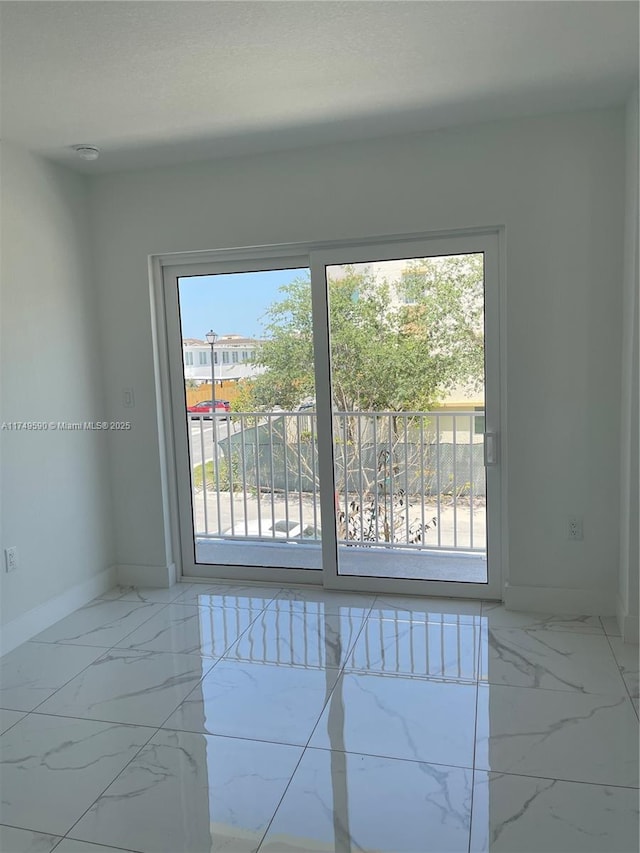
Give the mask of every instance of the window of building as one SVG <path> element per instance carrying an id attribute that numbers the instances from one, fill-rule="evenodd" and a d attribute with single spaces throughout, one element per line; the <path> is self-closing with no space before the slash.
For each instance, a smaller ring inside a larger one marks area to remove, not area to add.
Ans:
<path id="1" fill-rule="evenodd" d="M 233 363 L 237 363 L 239 359 L 238 357 L 238 353 L 237 351 L 233 351 L 232 354 L 232 361 Z"/>
<path id="2" fill-rule="evenodd" d="M 208 353 L 205 351 L 200 351 L 199 354 L 199 364 L 202 365 L 206 365 L 208 362 Z"/>
<path id="3" fill-rule="evenodd" d="M 185 355 L 185 365 L 193 365 L 193 353 L 191 352 L 186 352 Z"/>
<path id="4" fill-rule="evenodd" d="M 222 356 L 222 360 L 224 364 L 228 364 L 229 362 L 229 352 L 227 351 L 223 351 Z"/>

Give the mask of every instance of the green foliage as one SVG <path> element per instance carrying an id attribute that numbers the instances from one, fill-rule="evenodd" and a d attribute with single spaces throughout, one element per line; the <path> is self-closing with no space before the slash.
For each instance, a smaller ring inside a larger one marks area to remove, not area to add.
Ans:
<path id="1" fill-rule="evenodd" d="M 458 384 L 479 386 L 483 373 L 483 264 L 481 254 L 417 260 L 406 267 L 399 281 L 390 283 L 377 277 L 368 267 L 345 267 L 329 283 L 329 303 L 333 391 L 337 411 L 417 411 L 429 409 L 447 390 Z M 314 396 L 311 290 L 308 278 L 300 278 L 281 288 L 282 299 L 271 306 L 266 315 L 264 341 L 255 362 L 266 371 L 247 384 L 235 410 L 269 409 L 276 405 L 286 410 L 295 408 L 303 399 Z"/>
<path id="2" fill-rule="evenodd" d="M 257 405 L 254 393 L 254 384 L 253 380 L 245 379 L 238 382 L 238 389 L 234 398 L 231 402 L 231 411 L 241 413 L 254 411 Z M 254 418 L 245 418 L 245 425 L 253 425 Z"/>
<path id="3" fill-rule="evenodd" d="M 248 405 L 246 410 L 268 408 L 278 405 L 285 410 L 293 409 L 305 397 L 314 395 L 312 326 L 311 319 L 311 293 L 308 279 L 300 278 L 279 289 L 284 298 L 271 306 L 267 313 L 264 325 L 264 341 L 257 353 L 255 362 L 258 366 L 266 368 L 266 372 L 257 376 L 245 391 L 249 392 L 239 404 Z"/>
<path id="4" fill-rule="evenodd" d="M 218 477 L 218 481 L 216 484 L 216 475 L 213 460 L 206 461 L 204 468 L 204 474 L 207 489 L 211 491 L 218 488 L 222 491 L 229 491 L 232 484 L 234 492 L 242 491 L 242 474 L 240 461 L 237 456 L 237 454 L 233 454 L 231 466 L 231 479 L 228 460 L 225 458 L 219 460 L 217 473 Z M 193 467 L 193 487 L 198 490 L 203 490 L 203 467 L 201 463 Z"/>

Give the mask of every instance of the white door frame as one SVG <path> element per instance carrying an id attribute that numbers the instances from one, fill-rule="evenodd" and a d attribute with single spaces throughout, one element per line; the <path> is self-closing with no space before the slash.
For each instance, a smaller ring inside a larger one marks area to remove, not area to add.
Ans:
<path id="1" fill-rule="evenodd" d="M 180 556 L 180 576 L 187 578 L 208 578 L 241 581 L 284 582 L 321 584 L 322 571 L 255 566 L 196 563 L 190 473 L 183 364 L 178 296 L 178 280 L 182 277 L 280 269 L 308 268 L 309 256 L 303 253 L 283 254 L 281 246 L 253 251 L 239 251 L 214 253 L 209 261 L 185 262 L 180 257 L 180 263 L 162 264 L 162 291 L 165 319 L 169 401 L 169 416 L 172 424 L 175 498 L 173 504 L 177 519 L 177 546 Z"/>
<path id="2" fill-rule="evenodd" d="M 306 267 L 311 269 L 316 379 L 323 571 L 296 569 L 207 565 L 206 577 L 233 580 L 324 585 L 328 588 L 378 592 L 501 599 L 506 576 L 508 550 L 506 492 L 506 293 L 504 270 L 504 231 L 503 227 L 437 233 L 382 236 L 358 240 L 251 247 L 153 256 L 149 260 L 159 429 L 166 538 L 172 547 L 178 576 L 197 577 L 192 528 L 190 482 L 185 500 L 185 478 L 189 471 L 185 411 L 183 366 L 177 292 L 177 278 L 199 275 Z M 360 577 L 339 575 L 333 494 L 329 484 L 333 479 L 333 446 L 329 383 L 328 308 L 324 265 L 483 252 L 485 264 L 485 429 L 497 437 L 499 464 L 487 469 L 487 483 L 489 575 L 489 584 Z"/>

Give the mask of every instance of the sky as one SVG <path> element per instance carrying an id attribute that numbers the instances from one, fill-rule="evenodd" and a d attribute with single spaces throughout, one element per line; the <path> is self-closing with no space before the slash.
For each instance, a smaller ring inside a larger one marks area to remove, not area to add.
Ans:
<path id="1" fill-rule="evenodd" d="M 278 288 L 300 276 L 308 277 L 308 270 L 304 269 L 182 277 L 179 281 L 180 308 L 183 338 L 195 338 L 204 340 L 206 334 L 211 328 L 219 335 L 238 334 L 243 336 L 261 338 L 263 331 L 260 320 L 271 304 L 279 299 Z"/>
<path id="2" fill-rule="evenodd" d="M 301 276 L 308 280 L 310 272 L 306 267 L 297 269 L 184 277 L 179 279 L 179 290 L 182 332 L 182 337 L 204 340 L 207 332 L 212 328 L 219 336 L 233 334 L 256 338 L 263 338 L 264 332 L 261 321 L 270 305 L 280 299 L 279 288 Z M 400 259 L 366 263 L 352 264 L 356 271 L 367 269 L 378 277 L 393 281 L 399 281 L 403 271 L 412 259 Z M 328 267 L 329 278 L 340 273 L 342 265 Z"/>

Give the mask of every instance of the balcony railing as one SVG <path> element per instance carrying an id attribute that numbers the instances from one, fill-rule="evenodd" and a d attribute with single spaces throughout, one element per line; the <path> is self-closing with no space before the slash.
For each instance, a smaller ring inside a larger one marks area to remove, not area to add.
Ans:
<path id="1" fill-rule="evenodd" d="M 484 411 L 446 411 L 432 412 L 334 412 L 335 505 L 338 540 L 341 545 L 401 549 L 433 549 L 484 552 L 486 547 L 485 520 Z M 189 415 L 194 521 L 196 537 L 228 540 L 289 542 L 319 544 L 321 538 L 316 414 L 310 411 L 278 412 Z"/>

